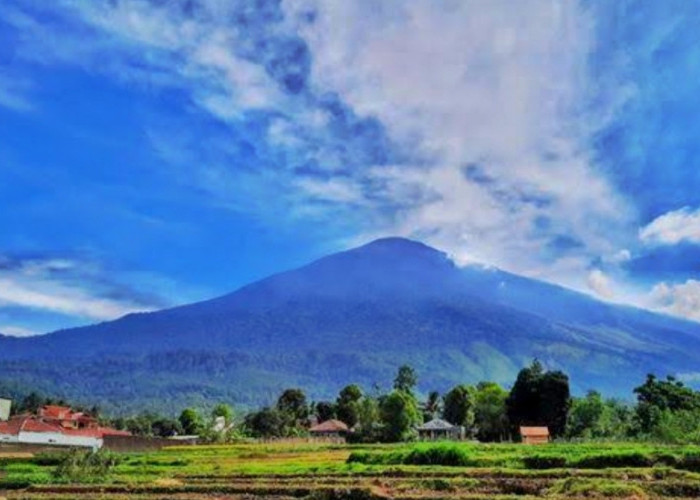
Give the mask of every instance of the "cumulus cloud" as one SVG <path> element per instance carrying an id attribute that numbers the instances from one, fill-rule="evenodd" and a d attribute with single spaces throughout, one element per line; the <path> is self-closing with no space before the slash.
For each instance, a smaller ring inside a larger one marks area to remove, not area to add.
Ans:
<path id="1" fill-rule="evenodd" d="M 598 296 L 606 299 L 610 299 L 614 297 L 611 280 L 604 272 L 598 269 L 594 269 L 588 274 L 587 281 L 588 287 Z"/>
<path id="2" fill-rule="evenodd" d="M 663 282 L 656 285 L 654 287 L 649 295 L 649 304 L 651 308 L 664 312 L 694 320 L 700 320 L 700 281 L 690 279 L 683 283 L 673 284 Z"/>
<path id="3" fill-rule="evenodd" d="M 681 209 L 663 214 L 655 219 L 639 231 L 639 237 L 642 242 L 653 245 L 674 245 L 683 242 L 687 242 L 696 244 L 700 243 L 700 209 L 692 210 L 689 206 Z"/>

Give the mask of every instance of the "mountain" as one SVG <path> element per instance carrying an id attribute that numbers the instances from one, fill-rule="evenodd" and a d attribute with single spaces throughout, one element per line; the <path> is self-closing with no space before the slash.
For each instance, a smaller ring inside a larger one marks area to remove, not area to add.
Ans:
<path id="1" fill-rule="evenodd" d="M 457 383 L 491 380 L 510 385 L 519 369 L 537 356 L 548 368 L 561 368 L 570 374 L 574 391 L 596 388 L 606 394 L 632 398 L 631 389 L 642 382 L 647 372 L 685 374 L 700 373 L 700 324 L 601 302 L 571 290 L 482 266 L 458 267 L 443 253 L 421 243 L 399 238 L 387 238 L 321 259 L 298 269 L 278 274 L 216 299 L 151 313 L 132 314 L 114 321 L 28 338 L 0 337 L 0 371 L 2 380 L 88 403 L 96 402 L 109 411 L 121 413 L 150 408 L 174 412 L 187 405 L 226 399 L 242 407 L 270 403 L 285 387 L 301 386 L 315 399 L 332 398 L 343 385 L 354 381 L 369 389 L 376 383 L 388 387 L 399 364 L 409 363 L 418 370 L 421 390 L 445 390 Z"/>

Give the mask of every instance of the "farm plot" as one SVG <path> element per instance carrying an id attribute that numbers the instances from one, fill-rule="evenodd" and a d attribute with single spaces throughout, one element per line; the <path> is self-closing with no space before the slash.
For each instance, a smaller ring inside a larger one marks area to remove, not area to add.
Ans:
<path id="1" fill-rule="evenodd" d="M 699 452 L 693 447 L 676 447 L 633 444 L 556 444 L 539 447 L 509 445 L 441 444 L 349 446 L 308 444 L 246 444 L 229 446 L 176 447 L 153 453 L 121 455 L 112 468 L 97 475 L 62 477 L 57 473 L 59 457 L 41 456 L 0 459 L 0 497 L 15 499 L 190 499 L 368 500 L 393 498 L 408 500 L 575 498 L 700 498 Z"/>

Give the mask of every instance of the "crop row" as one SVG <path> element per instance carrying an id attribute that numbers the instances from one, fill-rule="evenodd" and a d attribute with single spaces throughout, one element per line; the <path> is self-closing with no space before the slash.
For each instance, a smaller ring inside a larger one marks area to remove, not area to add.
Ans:
<path id="1" fill-rule="evenodd" d="M 696 451 L 673 450 L 655 451 L 641 451 L 599 450 L 583 454 L 568 454 L 555 451 L 545 451 L 537 453 L 513 455 L 507 454 L 481 455 L 472 453 L 470 449 L 457 445 L 437 444 L 439 445 L 421 445 L 413 448 L 383 452 L 373 452 L 361 451 L 351 453 L 347 462 L 371 465 L 406 465 L 468 467 L 511 467 L 529 469 L 548 469 L 571 468 L 588 469 L 666 466 L 693 471 L 700 471 L 700 453 Z"/>

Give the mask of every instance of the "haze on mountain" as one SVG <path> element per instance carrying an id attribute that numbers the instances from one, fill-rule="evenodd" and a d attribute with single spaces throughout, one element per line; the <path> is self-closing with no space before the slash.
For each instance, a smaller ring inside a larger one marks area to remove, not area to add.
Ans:
<path id="1" fill-rule="evenodd" d="M 536 357 L 549 368 L 560 368 L 570 374 L 573 390 L 580 393 L 592 387 L 610 396 L 632 397 L 631 390 L 650 372 L 681 375 L 691 380 L 700 362 L 700 324 L 599 301 L 571 290 L 482 266 L 457 266 L 446 254 L 418 242 L 399 238 L 387 238 L 321 259 L 298 269 L 277 274 L 215 299 L 151 313 L 131 314 L 117 320 L 30 338 L 0 337 L 0 372 L 13 389 L 29 388 L 102 407 L 116 414 L 152 408 L 174 413 L 185 406 L 222 400 L 249 407 L 271 402 L 284 387 L 302 386 L 313 399 L 331 398 L 347 383 L 358 383 L 369 390 L 375 383 L 387 387 L 398 365 L 410 363 L 420 374 L 419 390 L 446 390 L 456 384 L 492 380 L 508 386 L 519 369 Z"/>

